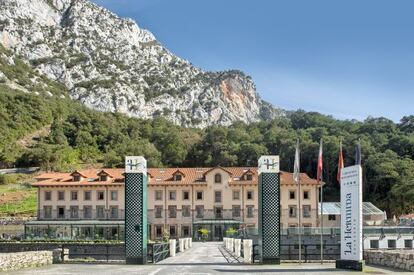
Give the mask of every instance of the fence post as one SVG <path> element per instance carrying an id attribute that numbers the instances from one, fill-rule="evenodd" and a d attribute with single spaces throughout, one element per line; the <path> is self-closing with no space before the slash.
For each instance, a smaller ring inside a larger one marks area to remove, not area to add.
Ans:
<path id="1" fill-rule="evenodd" d="M 184 240 L 183 239 L 179 239 L 179 251 L 182 252 L 184 251 Z"/>
<path id="2" fill-rule="evenodd" d="M 244 262 L 247 263 L 251 263 L 252 261 L 252 244 L 253 244 L 252 240 L 245 239 L 243 240 L 244 252 Z"/>
<path id="3" fill-rule="evenodd" d="M 174 239 L 170 239 L 169 242 L 170 257 L 174 257 L 176 254 L 176 240 Z"/>
<path id="4" fill-rule="evenodd" d="M 240 239 L 235 239 L 234 242 L 234 248 L 235 256 L 240 257 L 241 241 Z"/>

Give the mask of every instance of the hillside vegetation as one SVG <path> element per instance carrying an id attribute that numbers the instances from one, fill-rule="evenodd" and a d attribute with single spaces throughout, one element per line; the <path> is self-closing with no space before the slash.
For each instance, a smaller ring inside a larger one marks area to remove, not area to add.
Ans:
<path id="1" fill-rule="evenodd" d="M 161 118 L 146 120 L 131 118 L 121 114 L 97 112 L 65 97 L 66 91 L 56 83 L 40 78 L 36 80 L 37 93 L 32 92 L 31 79 L 25 79 L 37 75 L 28 65 L 16 59 L 14 65 L 0 61 L 3 67 L 14 72 L 0 86 L 0 131 L 2 135 L 0 142 L 0 162 L 3 167 L 39 165 L 45 170 L 67 171 L 77 168 L 88 166 L 122 167 L 124 155 L 144 155 L 147 159 L 150 167 L 163 166 L 212 166 L 216 165 L 229 166 L 256 166 L 259 155 L 268 154 L 278 154 L 281 158 L 281 169 L 288 171 L 293 170 L 294 146 L 298 137 L 301 143 L 301 169 L 314 178 L 320 137 L 324 139 L 324 179 L 326 183 L 325 192 L 328 200 L 339 200 L 338 185 L 336 181 L 337 160 L 339 141 L 343 140 L 346 166 L 354 163 L 354 145 L 360 140 L 362 147 L 362 161 L 364 169 L 364 200 L 369 201 L 388 211 L 388 215 L 414 212 L 414 116 L 405 117 L 397 124 L 385 118 L 367 118 L 364 122 L 336 120 L 329 116 L 301 111 L 288 113 L 286 117 L 251 124 L 237 123 L 230 126 L 211 126 L 202 130 L 179 127 Z M 46 126 L 51 128 L 49 135 L 38 137 L 28 148 L 15 141 L 17 141 Z M 10 83 L 12 78 L 24 84 L 27 90 L 19 89 Z"/>

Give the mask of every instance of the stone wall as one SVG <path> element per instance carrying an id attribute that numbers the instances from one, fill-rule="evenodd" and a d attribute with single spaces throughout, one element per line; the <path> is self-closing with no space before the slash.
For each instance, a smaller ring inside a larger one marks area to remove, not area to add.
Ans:
<path id="1" fill-rule="evenodd" d="M 25 251 L 41 251 L 58 249 L 62 252 L 62 247 L 69 250 L 68 259 L 85 258 L 92 258 L 98 260 L 125 260 L 125 249 L 123 243 L 110 244 L 98 243 L 45 243 L 47 242 L 42 243 L 18 242 L 13 243 L 0 243 L 0 253 L 22 252 Z"/>
<path id="2" fill-rule="evenodd" d="M 364 253 L 364 259 L 367 264 L 373 264 L 385 266 L 395 268 L 406 270 L 414 272 L 414 250 L 365 250 Z"/>
<path id="3" fill-rule="evenodd" d="M 33 267 L 37 267 L 51 264 L 60 260 L 60 254 L 58 250 L 54 251 L 34 251 L 11 253 L 0 253 L 0 271 L 4 271 L 15 270 L 23 268 Z"/>

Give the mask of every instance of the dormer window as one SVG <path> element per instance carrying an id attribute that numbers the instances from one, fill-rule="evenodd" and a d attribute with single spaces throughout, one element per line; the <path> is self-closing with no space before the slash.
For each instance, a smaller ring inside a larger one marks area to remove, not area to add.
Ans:
<path id="1" fill-rule="evenodd" d="M 108 180 L 108 176 L 106 175 L 100 175 L 100 181 L 107 181 Z"/>
<path id="2" fill-rule="evenodd" d="M 253 179 L 253 175 L 251 174 L 247 174 L 246 176 L 246 180 L 251 181 Z"/>
<path id="3" fill-rule="evenodd" d="M 217 183 L 221 183 L 222 182 L 222 178 L 221 174 L 217 173 L 216 175 L 215 173 L 214 182 Z"/>
<path id="4" fill-rule="evenodd" d="M 77 174 L 75 175 L 73 175 L 73 181 L 77 182 L 81 181 L 81 176 Z"/>
<path id="5" fill-rule="evenodd" d="M 174 176 L 174 180 L 177 181 L 181 181 L 182 179 L 182 175 L 180 174 L 175 174 Z"/>

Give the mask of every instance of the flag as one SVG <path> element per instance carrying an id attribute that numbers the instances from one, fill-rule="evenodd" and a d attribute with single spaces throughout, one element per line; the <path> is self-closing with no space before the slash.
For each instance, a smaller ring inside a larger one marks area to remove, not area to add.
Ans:
<path id="1" fill-rule="evenodd" d="M 300 160 L 299 145 L 299 141 L 298 139 L 296 146 L 295 158 L 294 163 L 294 169 L 293 178 L 297 185 L 299 183 L 300 173 Z"/>
<path id="2" fill-rule="evenodd" d="M 339 184 L 341 181 L 341 171 L 344 167 L 344 163 L 342 147 L 342 142 L 340 142 L 339 156 L 338 163 L 338 167 L 337 180 Z"/>
<path id="3" fill-rule="evenodd" d="M 320 146 L 318 159 L 317 172 L 317 180 L 318 184 L 322 179 L 323 163 L 323 147 L 322 138 L 320 141 Z"/>
<path id="4" fill-rule="evenodd" d="M 355 161 L 355 165 L 361 165 L 361 147 L 360 140 L 356 146 Z"/>

